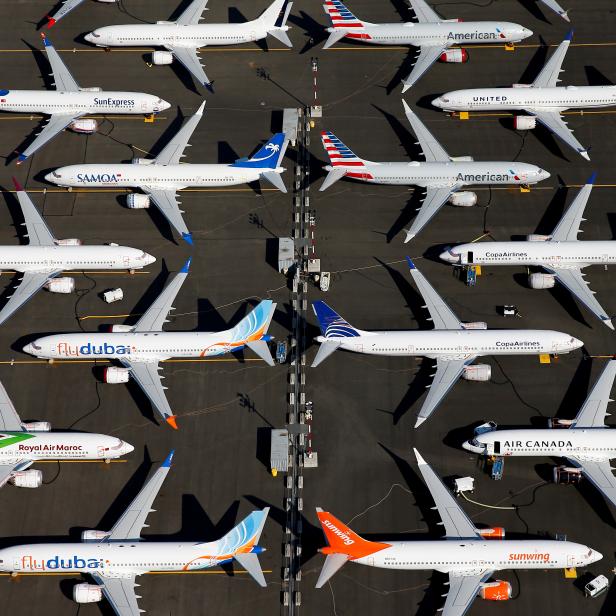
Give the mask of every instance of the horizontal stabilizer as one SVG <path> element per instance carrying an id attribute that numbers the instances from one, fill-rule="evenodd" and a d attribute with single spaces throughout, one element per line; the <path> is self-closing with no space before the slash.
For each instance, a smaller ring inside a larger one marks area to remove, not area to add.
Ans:
<path id="1" fill-rule="evenodd" d="M 287 193 L 287 189 L 284 183 L 280 174 L 274 171 L 266 171 L 260 175 L 261 178 L 267 181 L 283 193 Z"/>
<path id="2" fill-rule="evenodd" d="M 266 587 L 267 585 L 260 564 L 257 553 L 236 553 L 234 556 L 235 560 L 250 574 L 261 587 Z"/>
<path id="3" fill-rule="evenodd" d="M 321 588 L 349 559 L 348 555 L 337 553 L 335 554 L 328 554 L 326 558 L 317 582 L 315 588 Z"/>
<path id="4" fill-rule="evenodd" d="M 277 28 L 269 31 L 268 30 L 268 34 L 272 36 L 281 42 L 281 43 L 290 48 L 293 46 L 291 41 L 288 36 L 287 31 L 281 28 Z"/>
<path id="5" fill-rule="evenodd" d="M 330 35 L 327 40 L 323 46 L 323 49 L 327 49 L 331 47 L 331 46 L 335 44 L 347 35 L 347 31 L 342 29 L 336 28 Z"/>
<path id="6" fill-rule="evenodd" d="M 338 349 L 341 343 L 338 341 L 325 341 L 321 343 L 321 344 L 316 356 L 312 363 L 311 367 L 316 367 L 332 354 Z"/>
<path id="7" fill-rule="evenodd" d="M 339 180 L 345 175 L 345 170 L 340 168 L 335 168 L 330 170 L 328 174 L 323 183 L 319 189 L 319 191 L 324 191 Z"/>
<path id="8" fill-rule="evenodd" d="M 249 348 L 269 365 L 273 367 L 274 362 L 267 344 L 264 340 L 254 340 L 246 343 L 246 346 Z"/>

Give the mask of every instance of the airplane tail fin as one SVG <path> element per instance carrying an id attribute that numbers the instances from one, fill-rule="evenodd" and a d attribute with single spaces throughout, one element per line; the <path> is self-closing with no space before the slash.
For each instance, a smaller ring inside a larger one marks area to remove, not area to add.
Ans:
<path id="1" fill-rule="evenodd" d="M 292 43 L 287 34 L 288 28 L 286 23 L 292 7 L 293 2 L 286 0 L 275 0 L 260 16 L 258 20 L 268 28 L 267 33 L 277 39 L 288 47 L 292 47 Z M 284 12 L 282 12 L 284 6 Z"/>
<path id="2" fill-rule="evenodd" d="M 322 131 L 321 136 L 323 146 L 327 154 L 331 164 L 331 168 L 319 191 L 323 191 L 345 176 L 365 180 L 372 179 L 372 175 L 369 172 L 366 165 L 367 161 L 359 157 L 330 131 Z"/>
<path id="3" fill-rule="evenodd" d="M 230 342 L 242 344 L 254 351 L 263 360 L 270 365 L 274 365 L 273 359 L 266 343 L 271 339 L 267 332 L 277 305 L 271 300 L 263 300 L 245 317 L 235 326 L 230 330 L 231 336 Z"/>
<path id="4" fill-rule="evenodd" d="M 356 17 L 340 0 L 326 0 L 323 6 L 324 11 L 331 18 L 333 28 L 336 30 L 352 30 L 365 27 L 369 22 L 364 22 Z M 351 34 L 350 38 L 354 38 Z M 327 44 L 324 48 L 327 48 Z"/>
<path id="5" fill-rule="evenodd" d="M 357 330 L 324 302 L 320 300 L 313 302 L 313 310 L 317 318 L 322 334 L 326 338 L 355 337 L 360 336 L 360 330 Z"/>
<path id="6" fill-rule="evenodd" d="M 250 158 L 246 157 L 240 158 L 231 165 L 235 167 L 276 169 L 279 165 L 283 158 L 288 144 L 285 133 L 276 133 Z"/>

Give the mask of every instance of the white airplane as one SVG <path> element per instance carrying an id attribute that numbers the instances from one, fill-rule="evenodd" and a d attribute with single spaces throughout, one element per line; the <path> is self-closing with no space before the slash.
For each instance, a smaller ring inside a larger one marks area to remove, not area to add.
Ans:
<path id="1" fill-rule="evenodd" d="M 559 74 L 564 71 L 561 67 L 570 44 L 573 32 L 571 31 L 560 45 L 531 85 L 515 84 L 509 88 L 486 88 L 451 91 L 433 100 L 431 104 L 446 111 L 471 111 L 502 110 L 523 111 L 530 115 L 514 115 L 514 127 L 518 130 L 530 130 L 535 128 L 538 121 L 551 131 L 567 145 L 576 151 L 585 159 L 589 161 L 588 149 L 584 149 L 560 114 L 568 109 L 582 109 L 616 106 L 616 86 L 574 86 L 558 87 Z"/>
<path id="2" fill-rule="evenodd" d="M 435 329 L 427 331 L 366 331 L 355 328 L 321 300 L 312 303 L 322 334 L 315 339 L 321 344 L 311 367 L 317 366 L 338 349 L 364 354 L 392 356 L 421 356 L 436 360 L 436 370 L 433 381 L 416 420 L 415 429 L 427 420 L 459 378 L 471 381 L 488 381 L 491 377 L 491 366 L 486 364 L 472 364 L 478 357 L 493 355 L 531 355 L 568 353 L 583 346 L 583 342 L 565 333 L 551 330 L 515 329 L 503 329 L 487 330 L 487 324 L 482 322 L 462 323 L 415 266 L 411 259 L 407 257 L 410 272 L 424 301 Z"/>
<path id="3" fill-rule="evenodd" d="M 607 427 L 604 422 L 608 414 L 607 409 L 616 374 L 616 360 L 612 359 L 606 365 L 580 410 L 568 429 L 532 429 L 490 430 L 477 435 L 471 440 L 466 442 L 461 446 L 466 450 L 486 456 L 526 457 L 537 456 L 564 457 L 574 466 L 580 469 L 584 476 L 616 507 L 616 478 L 613 474 L 610 459 L 616 458 L 616 430 Z"/>
<path id="4" fill-rule="evenodd" d="M 172 428 L 177 429 L 176 417 L 172 412 L 161 382 L 159 363 L 173 357 L 194 358 L 213 357 L 248 347 L 269 365 L 274 363 L 266 343 L 273 338 L 266 333 L 277 305 L 270 300 L 263 300 L 235 326 L 222 332 L 164 332 L 161 327 L 166 322 L 173 303 L 188 273 L 191 259 L 189 258 L 182 269 L 167 286 L 134 326 L 124 325 L 112 325 L 110 333 L 93 333 L 61 334 L 42 337 L 24 347 L 24 352 L 45 359 L 114 359 L 123 366 L 105 368 L 104 379 L 107 384 L 127 383 L 130 376 L 137 382 L 151 402 L 153 407 Z"/>
<path id="5" fill-rule="evenodd" d="M 402 185 L 412 185 L 426 189 L 426 196 L 410 228 L 406 232 L 405 244 L 417 235 L 446 202 L 462 207 L 474 206 L 477 202 L 477 193 L 459 190 L 470 185 L 527 185 L 539 182 L 550 177 L 550 173 L 534 165 L 517 162 L 477 162 L 471 156 L 451 157 L 428 130 L 407 104 L 403 101 L 406 116 L 417 138 L 426 162 L 375 162 L 359 158 L 332 133 L 325 131 L 321 133 L 323 146 L 331 162 L 325 169 L 329 173 L 319 190 L 323 191 L 340 179 L 346 177 L 373 184 Z"/>
<path id="6" fill-rule="evenodd" d="M 532 570 L 561 569 L 587 566 L 601 559 L 603 555 L 583 544 L 566 541 L 537 538 L 527 539 L 505 539 L 505 531 L 501 528 L 478 529 L 433 470 L 415 449 L 419 469 L 433 499 L 444 526 L 445 535 L 442 539 L 403 541 L 398 540 L 372 541 L 364 539 L 330 513 L 317 508 L 317 514 L 328 545 L 319 551 L 327 556 L 316 586 L 320 588 L 347 562 L 394 570 L 435 570 L 448 575 L 446 599 L 441 612 L 443 616 L 464 616 L 477 596 L 487 600 L 498 601 L 511 599 L 512 589 L 508 582 L 501 580 L 489 581 L 498 570 Z"/>
<path id="7" fill-rule="evenodd" d="M 584 212 L 596 175 L 594 174 L 580 191 L 573 202 L 551 234 L 546 236 L 534 234 L 528 235 L 526 241 L 491 241 L 458 245 L 442 253 L 439 257 L 445 261 L 457 265 L 475 264 L 484 266 L 501 265 L 523 265 L 527 267 L 540 267 L 549 273 L 530 273 L 528 279 L 529 286 L 534 289 L 553 288 L 557 280 L 610 329 L 614 329 L 612 322 L 587 285 L 582 269 L 591 265 L 616 263 L 616 241 L 581 241 L 577 239 Z"/>
<path id="8" fill-rule="evenodd" d="M 419 22 L 376 24 L 360 20 L 339 0 L 326 0 L 323 7 L 331 19 L 333 27 L 327 29 L 330 35 L 323 48 L 327 49 L 343 38 L 359 41 L 363 43 L 379 45 L 411 45 L 420 48 L 412 71 L 403 81 L 403 93 L 413 86 L 428 69 L 438 60 L 449 63 L 462 63 L 468 61 L 468 53 L 459 45 L 472 44 L 516 43 L 526 38 L 532 36 L 533 32 L 518 24 L 508 22 L 474 21 L 465 22 L 455 19 L 444 20 L 423 0 L 408 0 Z"/>
<path id="9" fill-rule="evenodd" d="M 133 47 L 148 46 L 163 47 L 166 51 L 153 51 L 151 62 L 155 65 L 169 65 L 176 59 L 188 70 L 199 83 L 211 90 L 211 81 L 205 73 L 198 54 L 200 48 L 208 46 L 233 45 L 261 40 L 271 35 L 288 47 L 293 46 L 286 32 L 290 29 L 286 24 L 293 2 L 288 2 L 284 14 L 279 17 L 287 0 L 276 0 L 255 20 L 237 24 L 199 24 L 202 14 L 206 10 L 207 0 L 194 0 L 175 22 L 160 21 L 155 24 L 137 24 L 106 26 L 95 30 L 84 37 L 87 41 L 100 47 Z"/>
<path id="10" fill-rule="evenodd" d="M 185 572 L 201 570 L 236 561 L 264 588 L 266 583 L 257 555 L 265 550 L 258 542 L 269 512 L 269 508 L 253 512 L 220 539 L 210 542 L 144 541 L 140 533 L 147 527 L 146 520 L 155 499 L 170 469 L 173 451 L 151 477 L 110 531 L 87 530 L 82 532 L 81 543 L 56 543 L 19 545 L 0 550 L 0 570 L 17 575 L 30 573 L 83 574 L 91 577 L 95 584 L 81 583 L 73 586 L 73 600 L 79 604 L 99 602 L 105 597 L 118 616 L 138 616 L 144 611 L 139 608 L 135 589 L 137 576 L 152 572 Z"/>
<path id="11" fill-rule="evenodd" d="M 98 87 L 83 88 L 79 86 L 47 37 L 42 35 L 46 53 L 50 63 L 55 87 L 55 91 L 15 90 L 0 89 L 0 111 L 20 113 L 38 113 L 49 115 L 47 123 L 28 147 L 18 156 L 17 165 L 23 162 L 65 129 L 69 129 L 79 133 L 91 134 L 97 132 L 98 124 L 95 119 L 82 117 L 91 114 L 111 114 L 152 115 L 170 108 L 170 103 L 156 96 L 139 92 L 105 91 Z"/>
<path id="12" fill-rule="evenodd" d="M 0 270 L 16 271 L 23 275 L 20 282 L 6 304 L 0 311 L 0 323 L 1 325 L 43 287 L 53 293 L 71 293 L 75 287 L 75 280 L 71 277 L 57 277 L 65 271 L 100 270 L 133 270 L 140 269 L 155 262 L 156 258 L 141 250 L 115 244 L 83 246 L 80 239 L 56 239 L 37 210 L 30 198 L 14 177 L 15 190 L 22 212 L 29 241 L 29 245 L 0 246 Z"/>
<path id="13" fill-rule="evenodd" d="M 177 191 L 191 186 L 210 187 L 229 186 L 266 180 L 282 192 L 288 192 L 280 176 L 285 170 L 280 164 L 284 156 L 288 143 L 284 133 L 276 133 L 250 158 L 241 158 L 230 164 L 179 164 L 185 149 L 203 114 L 205 102 L 203 102 L 196 113 L 191 116 L 155 159 L 134 158 L 132 163 L 106 164 L 81 164 L 62 167 L 44 176 L 48 182 L 65 187 L 93 187 L 138 188 L 147 194 L 132 193 L 127 196 L 127 206 L 132 209 L 148 208 L 153 203 L 188 244 L 193 244 L 192 236 L 183 219 L 179 204 Z"/>
<path id="14" fill-rule="evenodd" d="M 565 11 L 556 0 L 538 0 L 541 2 L 547 7 L 555 12 L 565 20 L 570 23 L 570 19 L 568 16 L 568 11 Z"/>
<path id="15" fill-rule="evenodd" d="M 46 19 L 48 20 L 47 27 L 50 28 L 52 27 L 70 12 L 81 4 L 85 0 L 64 0 L 61 7 L 51 16 L 46 14 Z M 97 0 L 98 2 L 111 4 L 120 2 L 120 0 Z"/>

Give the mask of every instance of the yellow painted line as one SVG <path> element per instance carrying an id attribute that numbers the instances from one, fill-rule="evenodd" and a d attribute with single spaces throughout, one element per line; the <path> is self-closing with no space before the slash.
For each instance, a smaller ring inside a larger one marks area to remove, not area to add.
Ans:
<path id="1" fill-rule="evenodd" d="M 102 464 L 121 463 L 125 463 L 128 461 L 123 459 L 118 459 L 110 460 L 106 462 L 104 459 L 96 460 L 63 460 L 60 459 L 56 460 L 35 460 L 33 464 L 46 463 L 60 463 L 64 464 L 73 463 L 80 463 L 78 464 L 87 463 L 97 463 Z"/>
<path id="2" fill-rule="evenodd" d="M 46 572 L 20 572 L 15 574 L 7 573 L 0 573 L 0 577 L 8 577 L 13 579 L 17 579 L 22 577 L 43 576 L 54 576 L 71 577 L 80 576 L 80 573 Z M 223 570 L 200 570 L 196 571 L 158 571 L 146 572 L 145 575 L 193 575 L 197 574 L 202 575 L 227 575 L 227 572 Z M 243 570 L 234 571 L 234 574 L 245 574 L 248 572 Z M 272 570 L 263 570 L 263 573 L 272 573 Z"/>
<path id="3" fill-rule="evenodd" d="M 55 359 L 51 364 L 47 359 L 27 360 L 15 360 L 13 359 L 0 361 L 0 365 L 48 365 L 52 366 L 70 364 L 96 364 L 109 363 L 112 361 L 107 359 L 77 360 L 68 359 L 64 360 Z M 161 363 L 218 363 L 233 362 L 237 363 L 238 360 L 233 358 L 213 358 L 209 359 L 205 358 L 187 358 L 183 359 L 175 359 L 161 360 Z M 254 358 L 245 358 L 244 362 L 259 362 L 264 360 Z"/>
<path id="4" fill-rule="evenodd" d="M 472 240 L 471 241 L 470 243 L 474 243 L 478 242 L 484 238 L 485 237 L 489 236 L 489 234 L 487 233 L 485 233 Z"/>

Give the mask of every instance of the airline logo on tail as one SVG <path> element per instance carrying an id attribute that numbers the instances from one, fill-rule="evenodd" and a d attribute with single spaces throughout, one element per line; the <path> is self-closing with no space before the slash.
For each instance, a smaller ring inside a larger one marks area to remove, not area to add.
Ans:
<path id="1" fill-rule="evenodd" d="M 330 531 L 341 539 L 342 539 L 343 543 L 348 546 L 353 545 L 355 541 L 349 537 L 349 535 L 335 526 L 331 521 L 326 519 L 321 520 L 322 526 L 327 527 Z"/>
<path id="2" fill-rule="evenodd" d="M 360 337 L 359 332 L 325 303 L 321 301 L 315 301 L 313 304 L 313 309 L 318 320 L 322 334 L 326 338 L 355 337 Z"/>
<path id="3" fill-rule="evenodd" d="M 338 0 L 328 0 L 324 3 L 323 7 L 325 11 L 330 17 L 334 28 L 363 28 L 364 24 L 350 11 L 347 8 L 343 3 Z M 366 35 L 362 35 L 362 38 L 371 38 Z"/>
<path id="4" fill-rule="evenodd" d="M 358 167 L 363 168 L 361 172 L 346 171 L 345 176 L 368 180 L 374 178 L 371 174 L 367 172 L 365 162 L 360 158 L 330 131 L 323 131 L 321 135 L 323 147 L 326 151 L 331 163 L 332 167 Z"/>
<path id="5" fill-rule="evenodd" d="M 242 158 L 235 161 L 231 166 L 235 167 L 262 168 L 275 169 L 279 164 L 282 152 L 282 147 L 285 140 L 285 133 L 277 133 L 250 158 Z"/>

